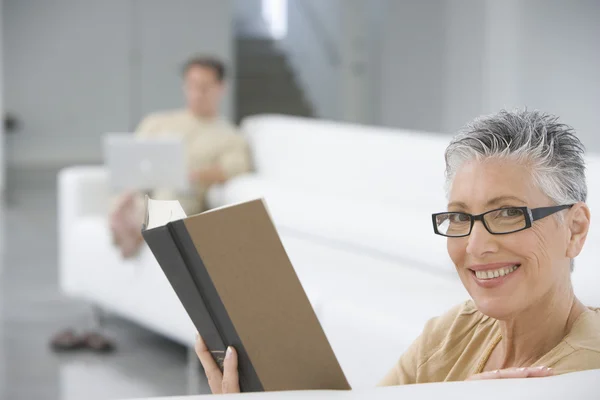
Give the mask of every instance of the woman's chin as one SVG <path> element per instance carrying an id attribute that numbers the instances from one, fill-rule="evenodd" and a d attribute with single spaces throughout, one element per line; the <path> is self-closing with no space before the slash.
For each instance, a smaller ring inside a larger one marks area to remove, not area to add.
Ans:
<path id="1" fill-rule="evenodd" d="M 478 310 L 483 314 L 489 317 L 500 320 L 508 319 L 508 318 L 515 313 L 515 306 L 511 303 L 515 300 L 508 298 L 502 298 L 486 296 L 471 296 Z"/>

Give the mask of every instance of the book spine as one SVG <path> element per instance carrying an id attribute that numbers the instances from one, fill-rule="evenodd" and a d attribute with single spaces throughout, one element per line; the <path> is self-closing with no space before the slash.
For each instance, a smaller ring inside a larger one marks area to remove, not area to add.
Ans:
<path id="1" fill-rule="evenodd" d="M 224 305 L 199 253 L 188 232 L 183 221 L 175 221 L 167 224 L 190 275 L 202 298 L 203 303 L 213 323 L 214 329 L 224 344 L 223 350 L 230 345 L 234 347 L 238 355 L 238 367 L 240 390 L 244 392 L 263 392 L 264 388 L 254 368 L 247 352 Z M 206 342 L 208 349 L 212 350 L 210 343 Z"/>
<path id="2" fill-rule="evenodd" d="M 201 294 L 201 289 L 197 286 L 195 278 L 191 275 L 178 242 L 168 225 L 143 231 L 143 237 L 164 273 L 194 325 L 208 347 L 212 351 L 213 357 L 222 369 L 226 347 Z"/>

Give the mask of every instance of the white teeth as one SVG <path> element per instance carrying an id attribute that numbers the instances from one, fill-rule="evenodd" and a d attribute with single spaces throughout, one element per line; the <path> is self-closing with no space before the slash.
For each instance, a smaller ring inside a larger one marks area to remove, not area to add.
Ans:
<path id="1" fill-rule="evenodd" d="M 483 280 L 496 278 L 501 276 L 505 276 L 515 271 L 518 267 L 517 265 L 513 265 L 513 266 L 501 268 L 496 270 L 479 271 L 475 271 L 475 274 L 478 279 L 483 279 Z"/>

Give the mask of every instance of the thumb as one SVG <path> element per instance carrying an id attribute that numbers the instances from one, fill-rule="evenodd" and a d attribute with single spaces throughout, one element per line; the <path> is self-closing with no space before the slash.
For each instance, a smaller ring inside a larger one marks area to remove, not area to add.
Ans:
<path id="1" fill-rule="evenodd" d="M 240 391 L 239 385 L 238 362 L 238 358 L 237 353 L 233 347 L 229 346 L 227 350 L 226 355 L 224 362 L 224 368 L 222 386 L 222 393 L 239 393 Z"/>

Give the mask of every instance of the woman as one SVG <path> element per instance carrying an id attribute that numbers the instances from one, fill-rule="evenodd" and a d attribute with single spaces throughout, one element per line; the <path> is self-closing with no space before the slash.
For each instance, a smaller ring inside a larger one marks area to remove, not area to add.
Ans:
<path id="1" fill-rule="evenodd" d="M 445 152 L 449 210 L 432 215 L 434 233 L 447 237 L 448 252 L 471 299 L 427 323 L 422 333 L 383 380 L 381 385 L 393 385 L 474 379 L 539 377 L 600 367 L 600 309 L 586 307 L 575 297 L 570 277 L 574 259 L 583 249 L 590 223 L 590 212 L 585 202 L 587 193 L 583 146 L 571 128 L 560 123 L 553 116 L 533 111 L 503 112 L 475 120 L 453 139 Z M 208 376 L 213 393 L 240 391 L 237 380 L 237 357 L 234 349 L 229 349 L 223 374 L 216 366 L 199 337 L 196 350 Z"/>

